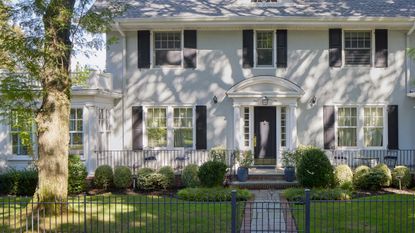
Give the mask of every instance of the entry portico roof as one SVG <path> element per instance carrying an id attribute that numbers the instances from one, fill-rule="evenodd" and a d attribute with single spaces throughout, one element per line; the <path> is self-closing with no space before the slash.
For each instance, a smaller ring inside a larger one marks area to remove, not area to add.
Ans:
<path id="1" fill-rule="evenodd" d="M 228 97 L 233 98 L 250 97 L 252 98 L 265 96 L 273 98 L 279 98 L 296 97 L 298 98 L 304 95 L 304 91 L 300 87 L 294 83 L 286 79 L 281 78 L 272 76 L 255 76 L 257 77 L 248 78 L 238 83 L 229 89 L 226 93 Z"/>

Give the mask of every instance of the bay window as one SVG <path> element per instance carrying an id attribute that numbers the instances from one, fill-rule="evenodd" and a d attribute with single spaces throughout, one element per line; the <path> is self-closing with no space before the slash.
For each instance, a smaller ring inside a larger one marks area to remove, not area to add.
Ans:
<path id="1" fill-rule="evenodd" d="M 70 110 L 69 129 L 69 134 L 70 138 L 69 145 L 69 150 L 73 151 L 75 150 L 80 152 L 78 153 L 82 153 L 83 149 L 83 109 L 81 108 L 73 108 Z"/>

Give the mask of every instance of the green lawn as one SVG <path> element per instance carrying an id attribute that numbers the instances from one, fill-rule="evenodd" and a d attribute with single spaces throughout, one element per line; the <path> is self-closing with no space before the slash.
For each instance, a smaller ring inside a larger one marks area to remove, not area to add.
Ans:
<path id="1" fill-rule="evenodd" d="M 390 232 L 396 233 L 401 232 L 415 232 L 415 196 L 411 195 L 402 195 L 393 194 L 389 195 L 376 196 L 354 199 L 350 201 L 341 201 L 317 202 L 313 201 L 310 208 L 311 224 L 311 232 L 318 233 L 332 232 L 341 233 L 349 232 L 351 233 Z M 296 205 L 292 210 L 299 230 L 304 230 L 304 209 Z"/>
<path id="2" fill-rule="evenodd" d="M 41 231 L 74 232 L 83 232 L 85 225 L 88 232 L 102 233 L 107 232 L 210 232 L 230 232 L 231 225 L 231 207 L 230 202 L 210 202 L 195 202 L 183 201 L 172 198 L 163 198 L 155 196 L 131 195 L 127 196 L 115 195 L 110 195 L 106 196 L 101 196 L 87 197 L 86 213 L 83 205 L 76 204 L 79 202 L 83 203 L 83 197 L 69 199 L 69 209 L 68 213 L 59 214 L 58 216 L 49 216 L 42 211 L 38 212 L 30 213 L 31 207 L 26 205 L 30 201 L 26 198 L 19 199 L 23 204 L 9 202 L 9 198 L 0 198 L 0 232 L 18 232 L 22 229 L 23 232 Z M 32 213 L 35 217 L 39 216 L 40 220 L 40 225 L 32 224 L 31 219 Z M 239 213 L 243 213 L 243 206 L 241 204 Z M 14 220 L 17 215 L 17 221 Z M 26 219 L 25 216 L 31 216 Z"/>

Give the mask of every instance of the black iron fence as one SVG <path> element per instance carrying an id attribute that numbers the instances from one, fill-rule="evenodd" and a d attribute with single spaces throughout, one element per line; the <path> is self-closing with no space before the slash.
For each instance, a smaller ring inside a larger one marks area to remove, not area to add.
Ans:
<path id="1" fill-rule="evenodd" d="M 309 191 L 305 191 L 304 198 L 297 201 L 288 201 L 282 198 L 277 198 L 270 200 L 238 201 L 235 191 L 230 200 L 200 201 L 188 201 L 180 200 L 175 197 L 164 197 L 135 195 L 113 196 L 85 196 L 73 197 L 66 201 L 60 201 L 36 203 L 27 198 L 6 197 L 0 199 L 0 233 L 19 232 L 64 232 L 71 233 L 80 232 L 84 233 L 141 232 L 244 232 L 296 232 L 315 233 L 334 232 L 338 233 L 349 232 L 389 232 L 393 233 L 408 232 L 415 232 L 415 194 L 385 194 L 377 196 L 368 196 L 356 197 L 350 200 L 314 200 Z"/>

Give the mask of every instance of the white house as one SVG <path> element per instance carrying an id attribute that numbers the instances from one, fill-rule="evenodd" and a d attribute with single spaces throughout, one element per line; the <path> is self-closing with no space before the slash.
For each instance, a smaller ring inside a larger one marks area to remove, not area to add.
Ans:
<path id="1" fill-rule="evenodd" d="M 415 2 L 411 0 L 379 1 L 294 0 L 262 1 L 240 0 L 179 0 L 151 0 L 147 1 L 128 1 L 130 6 L 115 22 L 107 37 L 115 37 L 118 41 L 107 49 L 106 74 L 94 76 L 91 87 L 74 90 L 71 119 L 71 143 L 73 152 L 83 154 L 90 172 L 94 171 L 102 151 L 106 151 L 106 160 L 129 160 L 131 155 L 140 151 L 198 151 L 221 145 L 229 149 L 253 150 L 256 165 L 280 165 L 281 151 L 294 149 L 300 144 L 318 146 L 327 150 L 404 151 L 415 162 L 415 64 L 408 56 L 406 48 L 415 47 Z M 2 125 L 0 137 L 0 158 L 10 164 L 20 161 L 26 162 L 28 157 L 19 152 L 18 140 L 12 140 L 13 133 L 8 125 Z M 107 7 L 105 0 L 95 2 L 96 10 Z"/>

